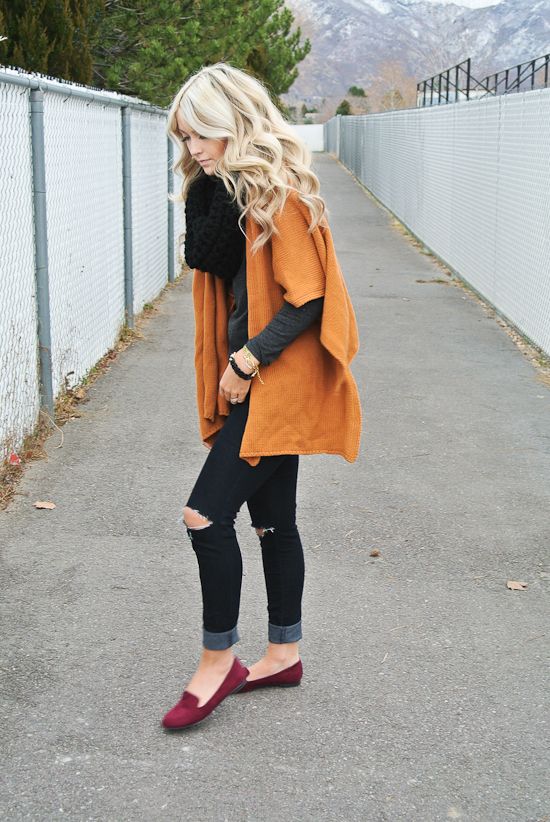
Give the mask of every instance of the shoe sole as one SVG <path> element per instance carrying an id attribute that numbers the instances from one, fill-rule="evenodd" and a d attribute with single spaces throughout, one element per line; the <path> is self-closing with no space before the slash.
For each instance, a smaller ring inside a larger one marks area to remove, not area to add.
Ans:
<path id="1" fill-rule="evenodd" d="M 292 683 L 271 683 L 255 685 L 254 687 L 244 692 L 249 692 L 253 690 L 257 690 L 261 688 L 275 687 L 282 688 L 287 688 L 296 687 L 300 685 L 300 681 Z M 247 684 L 251 684 L 255 681 L 251 681 L 251 682 Z M 242 688 L 237 689 L 240 691 Z M 236 693 L 236 691 L 231 693 Z"/>
<path id="2" fill-rule="evenodd" d="M 221 702 L 208 714 L 200 719 L 182 726 L 176 727 L 168 728 L 161 724 L 164 731 L 169 733 L 183 731 L 189 728 L 197 725 L 209 718 L 221 704 L 225 700 L 221 700 Z M 224 699 L 233 694 L 238 692 L 245 686 L 246 680 L 241 683 L 233 690 L 228 693 Z"/>

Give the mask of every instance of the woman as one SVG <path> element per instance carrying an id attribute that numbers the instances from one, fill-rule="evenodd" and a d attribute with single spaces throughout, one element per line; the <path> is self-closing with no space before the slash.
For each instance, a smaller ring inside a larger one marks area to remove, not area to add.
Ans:
<path id="1" fill-rule="evenodd" d="M 310 168 L 311 156 L 271 101 L 263 84 L 242 71 L 220 62 L 200 70 L 177 92 L 169 111 L 168 134 L 180 147 L 174 169 L 184 177 L 180 199 L 186 202 L 185 259 L 194 270 L 195 356 L 197 398 L 201 436 L 210 451 L 181 516 L 198 561 L 203 601 L 203 647 L 200 662 L 178 703 L 162 718 L 165 729 L 182 729 L 204 719 L 230 693 L 268 686 L 298 685 L 304 672 L 299 654 L 304 566 L 303 550 L 295 519 L 299 453 L 336 453 L 353 462 L 359 449 L 361 414 L 357 389 L 349 365 L 358 348 L 356 319 L 336 257 L 317 178 Z M 235 516 L 245 501 L 260 541 L 268 603 L 268 643 L 265 655 L 247 670 L 233 653 L 232 646 L 240 640 L 237 630 L 243 565 L 234 527 Z"/>

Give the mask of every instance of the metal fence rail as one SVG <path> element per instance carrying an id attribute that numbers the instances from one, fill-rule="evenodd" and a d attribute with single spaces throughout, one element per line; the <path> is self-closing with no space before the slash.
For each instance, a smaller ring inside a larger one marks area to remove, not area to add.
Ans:
<path id="1" fill-rule="evenodd" d="M 41 405 L 53 416 L 54 400 L 62 388 L 76 385 L 116 341 L 124 322 L 133 327 L 133 318 L 147 302 L 156 297 L 181 263 L 177 240 L 183 229 L 183 208 L 167 199 L 178 184 L 171 170 L 172 147 L 165 133 L 166 111 L 125 96 L 8 70 L 0 70 L 0 450 L 2 458 L 18 447 L 36 423 Z"/>
<path id="2" fill-rule="evenodd" d="M 461 105 L 407 109 L 360 116 L 335 117 L 325 125 L 325 149 L 337 156 L 355 175 L 416 237 L 536 346 L 550 356 L 550 124 L 550 89 L 538 89 L 510 95 L 502 95 Z"/>
<path id="3" fill-rule="evenodd" d="M 550 54 L 546 54 L 501 70 L 478 80 L 471 72 L 471 57 L 429 78 L 417 83 L 417 104 L 423 106 L 445 104 L 473 99 L 481 99 L 487 96 L 525 91 L 548 86 L 550 81 Z"/>

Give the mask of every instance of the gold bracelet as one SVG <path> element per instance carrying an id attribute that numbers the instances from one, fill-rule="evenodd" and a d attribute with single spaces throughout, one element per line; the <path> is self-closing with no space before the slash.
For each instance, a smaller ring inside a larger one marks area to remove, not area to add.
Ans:
<path id="1" fill-rule="evenodd" d="M 250 368 L 253 369 L 252 376 L 258 376 L 259 381 L 263 384 L 265 384 L 261 378 L 259 369 L 258 365 L 252 360 L 253 356 L 249 349 L 244 345 L 241 350 L 241 352 L 245 361 Z"/>
<path id="2" fill-rule="evenodd" d="M 250 368 L 255 369 L 257 366 L 253 358 L 252 354 L 246 345 L 244 345 L 241 350 L 244 358 Z"/>

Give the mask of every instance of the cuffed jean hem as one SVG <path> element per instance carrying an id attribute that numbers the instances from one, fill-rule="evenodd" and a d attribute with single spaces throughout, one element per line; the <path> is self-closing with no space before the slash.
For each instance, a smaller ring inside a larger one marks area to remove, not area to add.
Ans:
<path id="1" fill-rule="evenodd" d="M 296 642 L 302 638 L 302 623 L 301 621 L 289 626 L 278 626 L 268 622 L 268 639 L 270 642 L 280 644 L 285 643 Z"/>
<path id="2" fill-rule="evenodd" d="M 236 626 L 230 630 L 223 632 L 210 632 L 203 628 L 203 647 L 210 650 L 224 650 L 229 648 L 234 644 L 240 641 L 240 638 Z"/>

